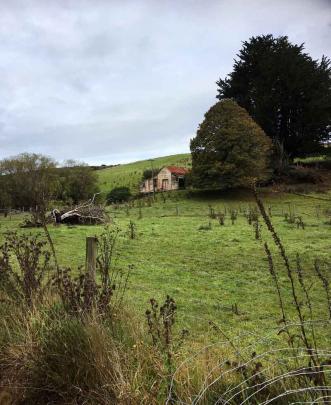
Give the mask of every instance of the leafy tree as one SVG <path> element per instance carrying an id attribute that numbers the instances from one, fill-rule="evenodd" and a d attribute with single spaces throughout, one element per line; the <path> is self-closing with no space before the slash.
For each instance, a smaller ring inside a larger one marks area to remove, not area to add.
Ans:
<path id="1" fill-rule="evenodd" d="M 151 169 L 147 169 L 143 171 L 142 179 L 143 181 L 149 179 L 150 179 L 154 176 L 152 175 L 156 176 L 159 173 L 161 169 L 159 168 L 154 168 L 153 170 Z"/>
<path id="2" fill-rule="evenodd" d="M 227 188 L 247 185 L 251 179 L 265 179 L 268 174 L 268 156 L 271 146 L 271 141 L 243 108 L 230 99 L 220 101 L 210 108 L 198 130 L 195 138 L 191 140 L 192 166 L 192 179 L 193 185 L 199 188 Z"/>
<path id="3" fill-rule="evenodd" d="M 22 207 L 40 212 L 45 210 L 48 204 L 51 199 L 61 199 L 65 201 L 70 199 L 75 203 L 89 198 L 98 191 L 97 180 L 97 175 L 91 168 L 84 164 L 73 161 L 69 161 L 65 163 L 66 167 L 58 168 L 56 163 L 52 158 L 38 154 L 32 154 L 24 153 L 13 157 L 4 159 L 0 163 L 0 208 L 22 208 Z"/>
<path id="4" fill-rule="evenodd" d="M 5 176 L 0 176 L 0 209 L 3 210 L 5 211 L 3 212 L 7 212 L 7 210 L 13 206 L 13 201 L 10 195 L 7 191 L 7 187 L 3 177 Z"/>
<path id="5" fill-rule="evenodd" d="M 304 45 L 292 45 L 286 36 L 275 38 L 271 35 L 251 37 L 250 40 L 244 42 L 232 71 L 225 80 L 218 80 L 218 99 L 232 98 L 241 106 L 245 108 L 254 119 L 273 140 L 283 145 L 290 158 L 306 155 L 320 149 L 322 144 L 330 138 L 331 112 L 331 73 L 330 60 L 323 56 L 320 61 L 313 60 L 304 50 Z"/>
<path id="6" fill-rule="evenodd" d="M 69 160 L 64 163 L 64 166 L 61 170 L 61 190 L 60 197 L 62 200 L 66 200 L 70 199 L 76 204 L 80 201 L 89 199 L 96 193 L 99 191 L 98 184 L 98 180 L 96 172 L 90 167 L 86 164 L 72 160 Z"/>
<path id="7" fill-rule="evenodd" d="M 0 192 L 5 194 L 5 201 L 2 201 L 2 204 L 9 205 L 20 208 L 22 207 L 36 209 L 40 210 L 45 208 L 50 199 L 54 198 L 57 194 L 59 185 L 59 179 L 56 170 L 57 163 L 50 157 L 37 154 L 22 153 L 22 154 L 9 158 L 3 159 L 0 163 Z"/>
<path id="8" fill-rule="evenodd" d="M 108 203 L 113 203 L 113 202 L 117 203 L 120 202 L 124 202 L 128 201 L 131 197 L 132 196 L 129 188 L 127 187 L 117 187 L 113 189 L 107 194 L 107 198 L 106 198 Z"/>

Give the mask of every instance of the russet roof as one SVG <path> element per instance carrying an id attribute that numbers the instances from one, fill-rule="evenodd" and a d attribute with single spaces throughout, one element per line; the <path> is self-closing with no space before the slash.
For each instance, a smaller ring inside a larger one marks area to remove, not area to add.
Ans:
<path id="1" fill-rule="evenodd" d="M 170 166 L 166 166 L 166 167 L 172 174 L 179 175 L 184 175 L 188 173 L 188 169 L 184 168 L 185 167 Z"/>

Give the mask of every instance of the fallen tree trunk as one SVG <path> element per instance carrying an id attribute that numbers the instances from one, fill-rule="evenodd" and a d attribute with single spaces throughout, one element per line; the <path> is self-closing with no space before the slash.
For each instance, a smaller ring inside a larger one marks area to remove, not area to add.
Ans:
<path id="1" fill-rule="evenodd" d="M 61 211 L 57 209 L 53 209 L 49 215 L 45 216 L 38 214 L 38 211 L 32 213 L 30 218 L 25 218 L 23 223 L 19 226 L 23 228 L 42 227 L 44 222 L 49 223 L 63 224 L 80 225 L 78 224 L 87 225 L 91 225 L 104 224 L 110 221 L 110 219 L 105 210 L 105 206 L 95 204 L 95 198 L 97 194 L 95 194 L 92 199 L 81 205 L 74 208 L 61 209 Z"/>
<path id="2" fill-rule="evenodd" d="M 62 213 L 55 209 L 52 212 L 56 224 L 72 224 L 70 225 L 79 224 L 88 224 L 92 225 L 97 224 L 101 224 L 107 222 L 106 215 L 98 213 L 97 215 L 87 214 L 87 215 L 74 210 L 67 212 Z"/>
<path id="3" fill-rule="evenodd" d="M 105 207 L 103 206 L 94 204 L 95 199 L 96 195 L 94 195 L 92 199 L 87 202 L 68 211 L 64 211 L 60 212 L 59 210 L 55 209 L 52 211 L 52 215 L 55 221 L 55 223 L 60 224 L 62 223 L 67 224 L 88 224 L 92 225 L 105 223 L 109 221 L 109 218 L 105 211 Z"/>

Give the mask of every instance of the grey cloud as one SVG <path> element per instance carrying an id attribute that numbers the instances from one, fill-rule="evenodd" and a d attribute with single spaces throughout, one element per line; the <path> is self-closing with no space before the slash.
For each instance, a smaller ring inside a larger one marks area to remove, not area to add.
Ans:
<path id="1" fill-rule="evenodd" d="M 215 101 L 216 89 L 215 81 L 229 72 L 242 41 L 253 35 L 271 32 L 276 35 L 289 35 L 290 40 L 297 43 L 305 42 L 307 51 L 315 58 L 320 58 L 322 54 L 330 55 L 331 11 L 330 1 L 314 0 L 272 1 L 256 0 L 210 1 L 194 0 L 156 2 L 151 0 L 141 1 L 63 1 L 14 0 L 0 3 L 0 73 L 2 80 L 0 91 L 0 157 L 24 151 L 34 151 L 50 154 L 59 160 L 73 158 L 94 163 L 113 163 L 169 153 L 189 151 L 189 139 L 193 136 L 204 113 Z"/>

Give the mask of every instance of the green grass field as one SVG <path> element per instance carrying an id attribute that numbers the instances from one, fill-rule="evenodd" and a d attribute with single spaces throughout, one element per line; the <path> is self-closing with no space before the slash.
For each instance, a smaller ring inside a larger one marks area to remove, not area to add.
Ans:
<path id="1" fill-rule="evenodd" d="M 115 266 L 124 270 L 133 265 L 125 300 L 142 316 L 152 296 L 161 302 L 168 293 L 177 301 L 179 326 L 189 329 L 194 339 L 205 338 L 209 329 L 208 322 L 213 321 L 220 325 L 232 335 L 238 335 L 244 331 L 252 336 L 274 332 L 280 315 L 274 287 L 271 281 L 262 241 L 268 241 L 281 276 L 280 281 L 286 292 L 285 296 L 289 304 L 291 299 L 288 281 L 278 253 L 264 224 L 262 224 L 262 239 L 256 241 L 253 228 L 244 216 L 244 211 L 255 204 L 249 192 L 240 191 L 212 196 L 191 196 L 184 192 L 169 193 L 164 200 L 159 194 L 155 203 L 150 206 L 149 200 L 143 200 L 142 216 L 139 220 L 138 202 L 130 210 L 125 206 L 110 206 L 109 211 L 114 223 L 121 231 L 116 252 Z M 309 278 L 313 278 L 312 265 L 315 258 L 330 259 L 330 201 L 331 193 L 311 196 L 318 199 L 266 192 L 262 196 L 266 207 L 271 211 L 273 223 L 285 246 L 293 265 L 298 252 Z M 59 227 L 49 226 L 61 266 L 77 267 L 85 263 L 85 237 L 101 234 L 103 226 L 82 226 L 68 227 L 63 225 Z M 326 316 L 325 307 L 319 298 L 320 290 L 318 283 L 314 282 L 312 290 L 317 317 Z M 22 216 L 14 216 L 10 219 L 1 217 L 0 225 L 1 236 L 7 230 L 17 228 Z M 297 229 L 297 225 L 287 223 L 283 216 L 291 211 L 302 218 L 306 229 Z M 217 220 L 208 218 L 210 206 L 217 212 L 226 213 L 225 226 L 220 226 Z M 133 241 L 129 237 L 128 227 L 131 220 L 135 223 L 137 235 Z M 232 226 L 230 218 L 230 209 L 238 210 L 238 218 Z M 240 314 L 234 314 L 231 308 L 236 303 Z M 198 229 L 208 226 L 211 221 L 211 230 Z"/>
<path id="2" fill-rule="evenodd" d="M 111 266 L 118 272 L 130 275 L 121 306 L 116 299 L 122 290 L 116 289 L 107 312 L 75 313 L 69 312 L 68 302 L 60 300 L 56 284 L 32 310 L 22 311 L 21 304 L 11 301 L 11 294 L 2 296 L 0 339 L 1 370 L 8 398 L 16 398 L 18 394 L 32 403 L 64 403 L 81 403 L 112 403 L 115 391 L 118 398 L 125 398 L 123 404 L 164 404 L 169 396 L 169 375 L 173 380 L 172 390 L 180 403 L 210 404 L 233 395 L 247 397 L 244 403 L 259 403 L 303 387 L 316 389 L 315 379 L 285 378 L 308 366 L 307 352 L 318 350 L 318 365 L 328 359 L 330 339 L 330 317 L 325 290 L 314 269 L 314 260 L 319 259 L 321 271 L 329 277 L 331 242 L 331 192 L 326 181 L 322 187 L 307 185 L 290 194 L 278 187 L 260 190 L 259 194 L 285 249 L 296 287 L 297 307 L 291 289 L 291 283 L 281 255 L 260 215 L 258 219 L 260 234 L 256 239 L 256 227 L 248 222 L 247 213 L 257 208 L 251 190 L 237 190 L 218 192 L 203 192 L 184 190 L 156 194 L 156 202 L 149 196 L 133 200 L 127 204 L 106 206 L 111 221 L 107 227 L 120 230 Z M 85 263 L 86 236 L 99 236 L 105 231 L 105 226 L 56 226 L 51 223 L 48 227 L 61 268 L 71 267 L 74 276 L 78 276 Z M 128 185 L 134 193 L 143 170 L 151 163 L 146 161 L 98 171 L 102 190 L 106 191 L 117 186 Z M 14 214 L 5 218 L 0 216 L 0 244 L 4 243 L 6 231 L 40 233 L 44 239 L 43 229 L 20 229 L 25 215 Z M 287 322 L 281 322 L 281 312 L 275 282 L 269 271 L 269 261 L 264 248 L 265 241 L 271 250 Z M 167 295 L 174 299 L 177 307 L 175 324 L 169 329 L 169 316 L 165 319 L 161 307 Z M 154 167 L 172 164 L 190 166 L 188 155 L 177 155 L 155 160 Z M 307 300 L 296 273 L 298 256 L 310 298 Z M 267 381 L 276 380 L 272 389 L 260 394 L 259 381 Z M 161 306 L 146 319 L 146 309 L 150 309 L 150 298 L 155 298 Z M 253 388 L 258 387 L 252 402 L 241 387 L 249 388 L 252 376 Z M 224 226 L 212 216 L 212 212 L 224 215 Z M 135 226 L 135 238 L 130 238 L 130 224 Z M 232 224 L 231 216 L 235 211 L 238 215 Z M 300 217 L 305 229 L 297 226 Z M 256 379 L 262 367 L 262 380 Z M 304 397 L 308 402 L 312 396 L 307 393 Z M 300 403 L 290 394 L 292 403 Z M 72 395 L 80 400 L 70 402 Z M 299 322 L 298 307 L 303 317 Z M 303 340 L 304 335 L 308 336 L 307 345 Z"/>
<path id="3" fill-rule="evenodd" d="M 129 187 L 132 193 L 135 194 L 138 192 L 138 187 L 144 170 L 152 168 L 150 160 L 143 160 L 145 161 L 140 161 L 104 169 L 97 171 L 101 191 L 106 193 L 117 187 Z M 191 162 L 191 158 L 190 154 L 177 154 L 153 159 L 154 168 L 161 168 L 168 165 L 174 165 L 186 167 L 190 167 Z"/>

